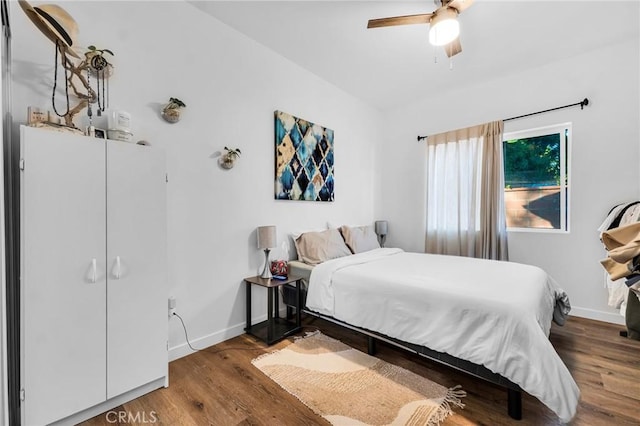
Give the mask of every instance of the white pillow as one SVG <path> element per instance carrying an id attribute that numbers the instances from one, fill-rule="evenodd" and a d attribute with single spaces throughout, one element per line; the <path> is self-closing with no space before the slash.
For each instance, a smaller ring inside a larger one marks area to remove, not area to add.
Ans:
<path id="1" fill-rule="evenodd" d="M 381 248 L 373 225 L 353 227 L 344 225 L 340 228 L 340 232 L 347 246 L 348 246 L 353 254 L 360 253 L 378 248 Z"/>

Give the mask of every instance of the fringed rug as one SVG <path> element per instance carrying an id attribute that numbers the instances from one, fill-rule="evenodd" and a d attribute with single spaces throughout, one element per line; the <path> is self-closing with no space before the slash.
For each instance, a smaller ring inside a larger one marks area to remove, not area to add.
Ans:
<path id="1" fill-rule="evenodd" d="M 298 340 L 281 350 L 258 357 L 251 362 L 289 393 L 295 396 L 312 410 L 335 425 L 438 425 L 448 416 L 452 414 L 452 406 L 464 407 L 460 399 L 467 394 L 458 386 L 449 389 L 414 373 L 361 352 L 318 332 Z"/>

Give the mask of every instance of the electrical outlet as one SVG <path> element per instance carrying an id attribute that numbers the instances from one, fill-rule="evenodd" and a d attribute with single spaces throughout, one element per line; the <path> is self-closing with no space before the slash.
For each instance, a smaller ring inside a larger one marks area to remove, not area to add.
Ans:
<path id="1" fill-rule="evenodd" d="M 175 297 L 170 297 L 168 300 L 168 313 L 169 317 L 173 316 L 175 314 L 176 310 L 176 305 L 177 303 Z"/>

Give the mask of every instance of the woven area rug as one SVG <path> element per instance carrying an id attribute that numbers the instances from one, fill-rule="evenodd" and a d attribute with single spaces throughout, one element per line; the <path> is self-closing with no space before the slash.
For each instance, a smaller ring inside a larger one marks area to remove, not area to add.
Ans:
<path id="1" fill-rule="evenodd" d="M 251 362 L 289 393 L 295 396 L 312 410 L 335 425 L 438 425 L 452 413 L 452 406 L 464 407 L 459 399 L 467 394 L 457 386 L 449 389 L 423 377 L 354 349 L 341 342 L 317 332 L 294 342 L 284 349 L 258 357 Z"/>

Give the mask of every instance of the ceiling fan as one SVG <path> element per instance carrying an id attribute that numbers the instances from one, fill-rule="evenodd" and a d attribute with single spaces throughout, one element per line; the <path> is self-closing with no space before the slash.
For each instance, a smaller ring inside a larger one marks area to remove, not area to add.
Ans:
<path id="1" fill-rule="evenodd" d="M 472 4 L 474 0 L 434 0 L 436 4 L 442 4 L 432 13 L 403 16 L 373 19 L 369 20 L 366 28 L 376 28 L 390 26 L 417 24 L 430 24 L 429 36 L 429 40 L 432 45 L 439 46 L 443 46 L 448 57 L 451 57 L 461 52 L 462 50 L 459 38 L 459 24 L 457 20 L 458 15 Z"/>

